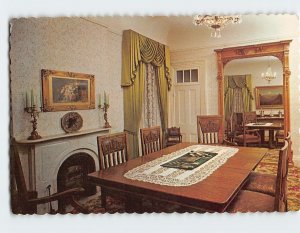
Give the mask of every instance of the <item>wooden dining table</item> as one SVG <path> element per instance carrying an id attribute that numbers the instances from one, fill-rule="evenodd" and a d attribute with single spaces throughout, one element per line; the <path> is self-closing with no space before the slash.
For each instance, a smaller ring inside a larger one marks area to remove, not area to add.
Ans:
<path id="1" fill-rule="evenodd" d="M 188 186 L 169 186 L 134 180 L 126 178 L 123 175 L 130 170 L 162 156 L 196 144 L 194 143 L 181 143 L 147 155 L 130 160 L 120 165 L 88 174 L 88 182 L 101 187 L 101 192 L 108 193 L 111 191 L 120 193 L 128 197 L 126 208 L 126 212 L 134 212 L 134 204 L 145 197 L 151 199 L 163 201 L 185 207 L 194 209 L 195 211 L 208 212 L 224 212 L 228 206 L 246 182 L 249 174 L 255 168 L 265 155 L 268 149 L 264 148 L 248 147 L 238 147 L 238 152 L 230 158 L 221 166 L 205 179 L 195 184 Z M 102 199 L 102 204 L 105 208 L 105 200 Z"/>
<path id="2" fill-rule="evenodd" d="M 279 130 L 283 129 L 283 124 L 277 122 L 275 123 L 269 122 L 271 123 L 265 122 L 258 122 L 256 123 L 251 123 L 246 125 L 247 128 L 250 129 L 256 129 L 260 131 L 261 137 L 261 142 L 264 143 L 265 141 L 265 131 L 269 131 L 269 148 L 271 149 L 275 147 L 274 142 L 274 135 L 275 130 Z"/>

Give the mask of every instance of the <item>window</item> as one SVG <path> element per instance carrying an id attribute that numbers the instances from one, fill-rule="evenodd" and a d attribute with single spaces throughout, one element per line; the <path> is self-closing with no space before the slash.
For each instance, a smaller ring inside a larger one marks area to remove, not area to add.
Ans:
<path id="1" fill-rule="evenodd" d="M 198 82 L 198 69 L 188 69 L 184 70 L 177 70 L 176 75 L 177 73 L 177 83 L 185 83 Z"/>

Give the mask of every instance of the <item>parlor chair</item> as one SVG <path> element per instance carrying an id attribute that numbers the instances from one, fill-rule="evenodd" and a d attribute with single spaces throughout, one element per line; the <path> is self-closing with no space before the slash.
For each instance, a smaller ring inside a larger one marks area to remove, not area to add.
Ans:
<path id="1" fill-rule="evenodd" d="M 99 164 L 100 170 L 105 170 L 118 165 L 124 163 L 128 161 L 127 135 L 124 131 L 120 133 L 110 134 L 111 135 L 98 136 L 97 139 L 98 148 Z M 109 212 L 109 207 L 107 204 L 107 197 L 112 197 L 112 201 L 122 203 L 120 202 L 124 202 L 124 195 L 121 195 L 118 191 L 108 190 L 101 188 L 101 204 L 104 209 Z M 116 210 L 115 212 L 121 210 Z"/>
<path id="2" fill-rule="evenodd" d="M 170 127 L 172 128 L 168 128 L 166 129 L 165 138 L 165 143 L 166 147 L 170 146 L 175 145 L 182 142 L 182 136 L 180 132 L 180 127 Z"/>
<path id="3" fill-rule="evenodd" d="M 11 170 L 12 170 L 11 174 L 13 178 L 10 180 L 12 181 L 11 192 L 16 194 L 16 196 L 12 198 L 12 209 L 13 213 L 18 214 L 36 214 L 38 204 L 50 203 L 54 201 L 61 201 L 74 207 L 74 210 L 69 213 L 76 213 L 80 212 L 85 214 L 89 213 L 88 209 L 82 206 L 76 199 L 77 196 L 84 194 L 85 190 L 82 188 L 74 188 L 57 193 L 44 197 L 38 197 L 38 192 L 34 191 L 27 190 L 25 179 L 21 162 L 19 154 L 15 140 L 13 139 L 11 146 Z M 65 210 L 55 210 L 50 207 L 50 214 L 62 213 L 66 213 Z M 15 188 L 15 190 L 12 189 Z"/>
<path id="4" fill-rule="evenodd" d="M 233 142 L 230 142 L 224 139 L 223 124 L 223 116 L 219 115 L 210 115 L 208 116 L 197 116 L 197 127 L 198 143 L 203 144 L 216 144 L 214 145 L 222 144 L 226 144 L 234 146 L 237 144 Z"/>
<path id="5" fill-rule="evenodd" d="M 151 153 L 158 151 L 162 149 L 161 134 L 161 130 L 160 126 L 157 126 L 153 127 L 140 129 L 140 136 L 141 140 L 142 154 L 143 156 L 148 154 Z"/>
<path id="6" fill-rule="evenodd" d="M 285 141 L 284 147 L 280 149 L 279 154 L 279 159 L 276 179 L 275 196 L 273 196 L 257 192 L 246 190 L 242 190 L 238 193 L 236 197 L 232 202 L 227 209 L 227 211 L 232 213 L 239 212 L 272 212 L 276 211 L 281 212 L 287 212 L 287 184 L 288 168 L 287 161 L 288 147 L 288 143 L 289 142 Z"/>
<path id="7" fill-rule="evenodd" d="M 258 192 L 270 195 L 275 196 L 276 186 L 276 175 L 269 174 L 265 174 L 253 171 L 250 174 L 247 182 L 243 189 L 251 191 Z M 288 154 L 287 159 L 289 160 L 290 155 L 291 151 L 291 135 L 288 131 L 288 135 L 285 140 L 288 142 L 288 146 L 287 153 Z M 287 166 L 286 170 L 287 168 L 288 170 L 288 160 L 286 164 Z"/>
<path id="8" fill-rule="evenodd" d="M 247 127 L 246 125 L 250 123 L 255 123 L 257 122 L 257 118 L 256 113 L 255 111 L 251 112 L 244 112 L 243 115 L 243 133 L 234 137 L 234 141 L 239 145 L 248 146 L 246 145 L 252 144 L 256 144 L 259 146 L 261 146 L 261 135 L 259 134 L 259 130 L 253 129 L 247 129 Z"/>

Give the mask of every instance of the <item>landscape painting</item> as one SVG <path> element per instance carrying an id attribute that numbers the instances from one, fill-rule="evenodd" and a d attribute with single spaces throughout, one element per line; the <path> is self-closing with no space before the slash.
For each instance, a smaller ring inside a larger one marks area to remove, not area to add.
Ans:
<path id="1" fill-rule="evenodd" d="M 263 86 L 261 87 L 257 87 L 255 88 L 256 98 L 256 107 L 257 109 L 262 108 L 283 108 L 283 86 Z"/>

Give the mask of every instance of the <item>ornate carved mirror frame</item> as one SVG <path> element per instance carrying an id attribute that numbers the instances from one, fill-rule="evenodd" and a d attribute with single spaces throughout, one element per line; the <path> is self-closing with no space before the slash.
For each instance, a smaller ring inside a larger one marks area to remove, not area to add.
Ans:
<path id="1" fill-rule="evenodd" d="M 245 46 L 233 47 L 221 49 L 216 49 L 215 52 L 217 53 L 218 73 L 217 77 L 218 83 L 218 111 L 219 115 L 224 115 L 224 68 L 227 63 L 232 60 L 239 59 L 255 57 L 268 56 L 272 56 L 276 57 L 281 61 L 283 69 L 283 94 L 284 116 L 284 132 L 286 136 L 288 131 L 290 131 L 290 110 L 289 87 L 289 80 L 291 72 L 289 66 L 289 47 L 291 40 L 282 41 Z"/>

